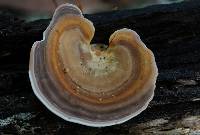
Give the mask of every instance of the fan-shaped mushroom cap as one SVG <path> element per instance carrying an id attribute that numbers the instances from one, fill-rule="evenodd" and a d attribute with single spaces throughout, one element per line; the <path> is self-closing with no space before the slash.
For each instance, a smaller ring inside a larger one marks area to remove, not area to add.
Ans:
<path id="1" fill-rule="evenodd" d="M 102 48 L 103 44 L 90 44 L 91 39 L 93 38 L 95 29 L 92 23 L 84 17 L 79 9 L 75 6 L 69 4 L 65 4 L 58 8 L 49 27 L 44 33 L 44 40 L 34 44 L 31 51 L 30 60 L 29 75 L 34 92 L 37 96 L 47 108 L 59 116 L 68 121 L 96 127 L 107 126 L 121 123 L 137 115 L 145 109 L 153 96 L 157 74 L 157 69 L 153 54 L 144 44 L 140 39 L 136 32 L 129 29 L 122 29 L 115 32 L 110 36 L 109 44 L 109 48 Z"/>

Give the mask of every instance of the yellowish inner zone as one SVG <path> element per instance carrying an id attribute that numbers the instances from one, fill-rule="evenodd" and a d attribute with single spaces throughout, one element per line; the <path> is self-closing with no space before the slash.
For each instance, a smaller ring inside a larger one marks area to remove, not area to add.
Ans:
<path id="1" fill-rule="evenodd" d="M 103 93 L 109 95 L 115 93 L 121 86 L 127 82 L 130 76 L 134 75 L 134 67 L 133 69 L 134 62 L 131 57 L 131 52 L 125 47 L 121 45 L 117 45 L 112 48 L 108 48 L 107 50 L 103 51 L 92 49 L 91 45 L 85 41 L 83 36 L 78 28 L 76 28 L 65 31 L 60 38 L 59 43 L 58 55 L 63 66 L 63 72 L 69 76 L 73 82 L 77 84 L 77 90 L 81 90 L 86 93 L 95 94 Z"/>

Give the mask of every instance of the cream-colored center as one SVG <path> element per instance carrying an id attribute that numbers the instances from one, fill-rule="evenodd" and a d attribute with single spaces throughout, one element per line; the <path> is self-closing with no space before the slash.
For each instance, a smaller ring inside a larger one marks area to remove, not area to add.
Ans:
<path id="1" fill-rule="evenodd" d="M 72 29 L 64 32 L 60 38 L 59 45 L 58 54 L 63 67 L 63 73 L 69 76 L 73 82 L 77 84 L 77 90 L 81 89 L 83 93 L 84 92 L 91 94 L 97 94 L 101 93 L 112 94 L 123 84 L 128 81 L 128 80 L 134 71 L 134 61 L 132 60 L 131 53 L 127 48 L 121 45 L 117 45 L 104 51 L 99 50 L 91 47 L 91 45 L 84 40 L 84 38 L 79 29 Z"/>
<path id="2" fill-rule="evenodd" d="M 91 56 L 91 59 L 90 60 L 86 60 L 85 67 L 90 69 L 93 74 L 91 74 L 97 77 L 102 76 L 103 76 L 113 73 L 116 69 L 119 63 L 119 62 L 115 56 L 111 53 L 112 54 L 109 54 L 105 52 L 99 52 L 101 54 L 97 55 L 96 53 L 98 53 L 98 52 L 92 51 L 91 48 L 86 45 L 81 46 L 87 48 L 88 48 Z"/>

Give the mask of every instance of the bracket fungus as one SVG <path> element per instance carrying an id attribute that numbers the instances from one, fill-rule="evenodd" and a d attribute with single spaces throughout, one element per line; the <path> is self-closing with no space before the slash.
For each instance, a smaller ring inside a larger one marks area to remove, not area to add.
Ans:
<path id="1" fill-rule="evenodd" d="M 89 44 L 93 37 L 95 29 L 92 23 L 82 15 L 81 11 L 76 6 L 69 4 L 64 4 L 57 9 L 49 26 L 44 33 L 44 40 L 35 42 L 32 48 L 30 56 L 29 75 L 34 93 L 47 108 L 57 115 L 65 120 L 89 126 L 98 127 L 108 126 L 122 123 L 141 113 L 147 106 L 153 97 L 157 75 L 157 68 L 153 54 L 140 39 L 136 32 L 126 28 L 118 30 L 111 35 L 109 41 L 109 48 L 102 48 L 103 44 Z"/>

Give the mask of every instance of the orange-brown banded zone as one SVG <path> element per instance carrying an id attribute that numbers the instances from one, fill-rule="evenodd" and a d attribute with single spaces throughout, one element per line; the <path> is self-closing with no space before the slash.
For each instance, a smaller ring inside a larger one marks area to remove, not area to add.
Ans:
<path id="1" fill-rule="evenodd" d="M 119 103 L 125 101 L 127 101 L 131 98 L 135 98 L 135 101 L 139 100 L 149 89 L 148 86 L 152 87 L 151 80 L 153 76 L 153 71 L 154 65 L 151 52 L 141 44 L 139 39 L 131 33 L 127 33 L 130 39 L 124 38 L 118 38 L 114 37 L 113 41 L 115 45 L 111 45 L 107 50 L 103 51 L 96 50 L 89 44 L 94 34 L 94 29 L 92 24 L 87 20 L 83 18 L 74 16 L 70 17 L 62 17 L 55 25 L 54 28 L 50 34 L 48 38 L 47 55 L 49 65 L 52 72 L 55 76 L 61 87 L 73 95 L 87 102 L 94 104 L 108 104 Z"/>

